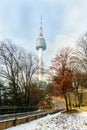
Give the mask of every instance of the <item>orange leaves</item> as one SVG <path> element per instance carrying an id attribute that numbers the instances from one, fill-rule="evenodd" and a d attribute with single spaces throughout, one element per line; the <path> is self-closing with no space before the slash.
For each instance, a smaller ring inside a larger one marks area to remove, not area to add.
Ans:
<path id="1" fill-rule="evenodd" d="M 63 94 L 68 92 L 73 91 L 72 84 L 72 78 L 73 74 L 70 68 L 71 63 L 70 65 L 70 63 L 74 61 L 71 59 L 75 59 L 73 57 L 73 50 L 69 48 L 64 48 L 66 49 L 63 49 L 59 52 L 61 53 L 58 53 L 52 61 L 52 66 L 49 68 L 52 70 L 54 70 L 55 74 L 54 72 L 53 78 L 52 76 L 53 82 L 54 82 L 56 87 L 55 86 L 54 92 L 58 94 L 58 93 L 62 94 L 61 93 Z"/>
<path id="2" fill-rule="evenodd" d="M 72 92 L 73 91 L 72 82 L 72 77 L 70 73 L 68 73 L 68 74 L 63 76 L 57 77 L 54 78 L 54 83 L 55 81 L 56 85 L 54 92 L 57 93 L 55 92 L 60 93 L 62 92 L 62 91 L 66 93 L 68 92 Z"/>
<path id="3" fill-rule="evenodd" d="M 61 87 L 61 85 L 56 85 L 58 86 L 54 87 L 54 94 L 58 96 L 63 95 Z"/>

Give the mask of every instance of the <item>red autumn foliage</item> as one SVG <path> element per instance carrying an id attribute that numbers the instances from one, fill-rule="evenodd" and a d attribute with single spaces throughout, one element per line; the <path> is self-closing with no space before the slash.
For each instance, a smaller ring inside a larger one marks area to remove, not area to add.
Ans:
<path id="1" fill-rule="evenodd" d="M 57 95 L 63 95 L 65 93 L 71 92 L 75 89 L 72 87 L 72 70 L 70 73 L 70 69 L 69 71 L 68 69 L 66 75 L 62 76 L 58 76 L 58 78 L 56 75 L 53 79 L 53 80 L 55 83 L 54 93 Z M 64 71 L 64 73 L 65 73 L 65 72 Z"/>

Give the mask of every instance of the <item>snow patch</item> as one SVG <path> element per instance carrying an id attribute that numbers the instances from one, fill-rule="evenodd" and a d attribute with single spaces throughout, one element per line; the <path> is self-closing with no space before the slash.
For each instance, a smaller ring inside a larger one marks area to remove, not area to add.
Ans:
<path id="1" fill-rule="evenodd" d="M 7 130 L 55 130 L 53 129 L 58 130 L 87 130 L 87 112 L 83 112 L 79 114 L 77 113 L 70 114 L 62 113 L 59 112 L 59 113 L 51 115 L 48 115 L 45 117 L 32 121 L 31 122 L 16 126 L 17 127 L 14 127 L 6 129 Z"/>

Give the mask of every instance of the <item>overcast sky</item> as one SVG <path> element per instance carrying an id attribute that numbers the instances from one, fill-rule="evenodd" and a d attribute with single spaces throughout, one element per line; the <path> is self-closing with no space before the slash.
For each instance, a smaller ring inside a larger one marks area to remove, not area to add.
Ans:
<path id="1" fill-rule="evenodd" d="M 40 18 L 42 14 L 43 20 L 43 32 L 44 38 L 47 44 L 47 48 L 45 52 L 44 50 L 44 61 L 46 65 L 50 64 L 50 60 L 54 57 L 57 51 L 61 48 L 67 46 L 75 46 L 76 42 L 75 42 L 79 37 L 80 35 L 84 34 L 87 30 L 87 0 L 0 0 L 0 40 L 4 38 L 9 38 L 14 42 L 19 45 L 30 51 L 32 51 L 38 54 L 37 50 L 35 49 L 36 41 L 39 35 L 40 22 Z"/>

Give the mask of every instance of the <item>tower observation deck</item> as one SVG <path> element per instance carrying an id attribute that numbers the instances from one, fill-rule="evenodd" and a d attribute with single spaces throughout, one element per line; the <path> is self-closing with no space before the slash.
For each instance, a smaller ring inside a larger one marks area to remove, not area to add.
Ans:
<path id="1" fill-rule="evenodd" d="M 40 31 L 39 38 L 37 40 L 36 44 L 36 48 L 38 51 L 38 60 L 39 58 L 38 67 L 38 83 L 41 88 L 45 85 L 42 84 L 45 84 L 45 81 L 43 81 L 43 76 L 44 72 L 43 65 L 43 56 L 42 55 L 44 50 L 46 50 L 46 45 L 44 37 L 43 39 L 43 35 L 42 22 L 42 16 L 41 18 L 40 27 Z"/>

